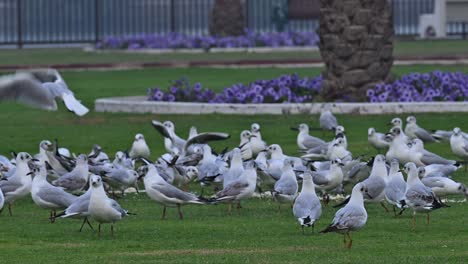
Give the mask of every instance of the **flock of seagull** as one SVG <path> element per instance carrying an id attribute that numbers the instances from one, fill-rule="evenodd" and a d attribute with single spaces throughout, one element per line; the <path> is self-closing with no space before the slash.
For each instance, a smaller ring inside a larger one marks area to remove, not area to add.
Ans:
<path id="1" fill-rule="evenodd" d="M 136 134 L 130 150 L 118 151 L 112 160 L 99 145 L 94 145 L 89 154 L 75 155 L 69 150 L 47 140 L 40 142 L 38 154 L 33 156 L 25 152 L 13 153 L 13 160 L 0 155 L 0 211 L 6 204 L 11 215 L 13 202 L 30 196 L 37 206 L 50 211 L 50 223 L 59 218 L 74 218 L 83 220 L 80 231 L 86 223 L 91 228 L 90 218 L 99 223 L 98 232 L 99 237 L 102 223 L 110 223 L 112 237 L 114 223 L 131 213 L 121 207 L 115 199 L 117 193 L 132 189 L 139 193 L 139 183 L 142 179 L 146 195 L 163 206 L 162 219 L 166 218 L 166 207 L 177 207 L 179 219 L 183 219 L 182 206 L 190 204 L 204 205 L 227 203 L 231 215 L 233 203 L 239 212 L 242 207 L 240 202 L 252 197 L 257 190 L 264 195 L 269 192 L 278 205 L 289 204 L 302 229 L 314 226 L 321 216 L 323 207 L 327 207 L 330 201 L 330 194 L 343 194 L 346 186 L 352 187 L 351 193 L 345 200 L 333 207 L 343 207 L 336 212 L 331 224 L 320 232 L 335 232 L 343 234 L 344 247 L 351 248 L 353 241 L 349 232 L 361 229 L 368 220 L 364 203 L 380 203 L 388 211 L 386 204 L 392 205 L 395 216 L 401 215 L 407 207 L 413 211 L 412 226 L 414 230 L 416 213 L 426 213 L 429 225 L 429 213 L 433 210 L 447 206 L 440 198 L 444 196 L 455 194 L 467 196 L 468 192 L 463 184 L 451 179 L 451 175 L 462 167 L 462 163 L 468 160 L 468 136 L 457 127 L 450 131 L 439 131 L 430 132 L 418 126 L 415 116 L 409 116 L 404 130 L 402 118 L 395 118 L 390 122 L 392 127 L 387 133 L 379 133 L 373 128 L 368 128 L 368 142 L 381 153 L 367 160 L 360 156 L 355 158 L 349 150 L 345 128 L 339 125 L 335 116 L 329 111 L 323 111 L 320 117 L 320 129 L 335 133 L 334 139 L 328 142 L 311 134 L 307 123 L 291 129 L 298 130 L 297 145 L 300 155 L 290 156 L 284 154 L 280 145 L 266 143 L 262 137 L 260 124 L 252 124 L 250 130 L 241 131 L 239 146 L 216 153 L 208 143 L 229 138 L 230 134 L 218 132 L 207 132 L 199 133 L 195 127 L 190 128 L 188 140 L 178 136 L 171 121 L 152 121 L 152 126 L 163 136 L 166 153 L 153 162 L 149 160 L 150 150 L 142 134 Z M 424 143 L 449 141 L 451 148 L 460 161 L 447 159 L 425 149 Z M 214 193 L 210 198 L 187 191 L 194 183 L 202 185 L 202 190 L 213 187 Z"/>

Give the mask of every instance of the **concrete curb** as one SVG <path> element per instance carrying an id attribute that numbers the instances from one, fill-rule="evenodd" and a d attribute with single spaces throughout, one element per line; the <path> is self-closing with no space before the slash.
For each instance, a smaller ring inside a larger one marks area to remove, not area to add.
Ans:
<path id="1" fill-rule="evenodd" d="M 222 104 L 197 103 L 181 102 L 164 102 L 148 101 L 146 96 L 133 96 L 131 97 L 118 97 L 97 99 L 95 102 L 95 112 L 102 112 L 150 113 L 159 114 L 234 114 L 245 115 L 268 114 L 276 115 L 287 114 L 318 114 L 324 109 L 330 109 L 333 113 L 340 114 L 359 114 L 363 115 L 374 114 L 427 113 L 456 112 L 468 112 L 468 102 L 416 102 L 408 103 L 404 102 L 396 103 L 310 103 L 300 104 L 296 103 L 286 104 Z"/>

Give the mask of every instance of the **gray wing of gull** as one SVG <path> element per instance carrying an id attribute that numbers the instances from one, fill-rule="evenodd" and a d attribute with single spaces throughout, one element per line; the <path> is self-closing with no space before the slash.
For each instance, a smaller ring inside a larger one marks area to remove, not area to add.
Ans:
<path id="1" fill-rule="evenodd" d="M 402 181 L 390 181 L 385 188 L 385 194 L 389 200 L 397 202 L 403 199 L 404 199 L 406 188 L 406 183 Z"/>
<path id="2" fill-rule="evenodd" d="M 170 133 L 169 132 L 165 126 L 160 122 L 156 120 L 153 120 L 152 123 L 153 126 L 163 137 L 171 139 Z"/>
<path id="3" fill-rule="evenodd" d="M 235 196 L 241 193 L 244 189 L 248 187 L 248 183 L 247 182 L 243 182 L 237 181 L 238 182 L 233 182 L 227 186 L 223 190 L 216 194 L 216 197 L 220 198 L 223 197 L 228 197 Z"/>
<path id="4" fill-rule="evenodd" d="M 454 165 L 455 161 L 446 159 L 441 157 L 438 155 L 431 152 L 425 151 L 424 150 L 423 155 L 421 158 L 421 162 L 422 162 L 427 165 L 434 164 Z"/>
<path id="5" fill-rule="evenodd" d="M 363 181 L 363 184 L 367 187 L 368 191 L 368 195 L 373 198 L 379 196 L 384 190 L 386 186 L 386 184 L 385 180 L 380 177 L 370 177 Z"/>
<path id="6" fill-rule="evenodd" d="M 197 196 L 191 193 L 185 192 L 169 184 L 154 184 L 150 186 L 167 197 L 176 199 L 188 202 L 189 201 L 198 200 Z"/>
<path id="7" fill-rule="evenodd" d="M 295 217 L 301 218 L 305 217 L 310 216 L 315 219 L 321 214 L 321 207 L 320 202 L 318 199 L 314 199 L 311 194 L 307 196 L 298 196 L 296 200 L 295 201 L 293 208 L 293 213 Z"/>
<path id="8" fill-rule="evenodd" d="M 210 132 L 205 132 L 203 133 L 197 134 L 196 136 L 192 137 L 188 140 L 185 143 L 184 150 L 187 151 L 187 149 L 190 145 L 195 144 L 204 144 L 210 141 L 224 140 L 229 138 L 231 136 L 230 135 L 226 133 Z"/>
<path id="9" fill-rule="evenodd" d="M 68 189 L 66 190 L 77 190 L 81 189 L 86 185 L 87 181 L 86 179 L 77 176 L 77 172 L 71 171 L 73 172 L 71 172 L 60 177 L 56 180 L 52 184 L 58 186 Z"/>
<path id="10" fill-rule="evenodd" d="M 40 198 L 41 199 L 47 202 L 55 204 L 64 208 L 66 208 L 72 204 L 77 198 L 77 197 L 59 188 L 51 186 L 44 186 L 37 194 Z"/>
<path id="11" fill-rule="evenodd" d="M 332 130 L 332 129 L 337 127 L 338 126 L 336 117 L 330 112 L 326 112 L 322 114 L 319 119 L 320 123 L 320 127 L 321 127 L 327 130 Z"/>
<path id="12" fill-rule="evenodd" d="M 327 171 L 321 171 L 317 172 L 312 172 L 312 174 L 313 182 L 317 185 L 325 185 L 329 183 L 330 181 L 326 176 L 326 174 L 329 172 Z"/>
<path id="13" fill-rule="evenodd" d="M 333 220 L 333 224 L 332 225 L 337 227 L 339 229 L 352 229 L 356 227 L 360 227 L 364 225 L 367 219 L 367 215 L 365 211 L 363 208 L 351 206 L 346 206 L 337 211 Z"/>
<path id="14" fill-rule="evenodd" d="M 120 206 L 120 204 L 114 200 L 109 198 L 111 203 L 112 208 L 118 211 L 121 215 L 123 218 L 126 214 L 127 216 L 128 211 L 124 209 Z"/>
<path id="15" fill-rule="evenodd" d="M 19 73 L 19 74 L 4 76 L 0 77 L 0 101 L 6 100 L 15 101 L 39 108 L 49 110 L 57 110 L 57 106 L 54 95 L 46 88 L 42 87 L 41 83 L 35 79 L 32 74 L 24 73 Z"/>
<path id="16" fill-rule="evenodd" d="M 5 194 L 16 191 L 18 188 L 22 187 L 22 186 L 21 182 L 13 180 L 9 180 L 11 179 L 10 177 L 8 181 L 0 181 L 0 188 L 3 193 L 4 194 Z"/>
<path id="17" fill-rule="evenodd" d="M 436 142 L 436 139 L 426 130 L 422 128 L 418 127 L 414 132 L 416 136 L 420 139 L 425 142 Z"/>
<path id="18" fill-rule="evenodd" d="M 309 136 L 305 136 L 304 140 L 302 142 L 303 145 L 308 149 L 316 147 L 326 143 L 325 141 L 319 138 L 308 135 Z"/>
<path id="19" fill-rule="evenodd" d="M 434 199 L 434 195 L 429 187 L 422 185 L 416 185 L 407 190 L 406 195 L 406 199 L 410 201 L 411 203 L 416 204 L 422 206 L 433 203 Z"/>
<path id="20" fill-rule="evenodd" d="M 438 187 L 442 188 L 446 185 L 437 177 L 424 177 L 420 180 L 424 183 L 423 184 L 430 188 Z"/>
<path id="21" fill-rule="evenodd" d="M 298 187 L 297 182 L 291 179 L 281 181 L 281 178 L 280 180 L 276 182 L 274 187 L 275 191 L 281 193 L 281 194 L 292 195 L 296 193 L 298 189 Z"/>
<path id="22" fill-rule="evenodd" d="M 91 193 L 92 192 L 88 191 L 86 193 L 78 197 L 65 211 L 66 215 L 74 215 L 78 214 L 84 216 L 88 215 L 88 211 Z"/>

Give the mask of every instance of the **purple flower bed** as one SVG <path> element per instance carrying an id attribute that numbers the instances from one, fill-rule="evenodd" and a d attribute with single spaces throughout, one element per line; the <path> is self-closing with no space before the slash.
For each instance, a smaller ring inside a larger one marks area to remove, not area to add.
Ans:
<path id="1" fill-rule="evenodd" d="M 280 32 L 258 33 L 248 30 L 246 30 L 245 34 L 241 36 L 228 36 L 224 37 L 216 36 L 190 36 L 179 33 L 171 33 L 163 35 L 151 34 L 143 34 L 136 36 L 122 36 L 118 37 L 114 36 L 104 38 L 104 39 L 96 44 L 96 49 L 183 49 L 190 49 L 197 48 L 201 49 L 220 48 L 275 47 L 308 46 L 316 46 L 318 39 L 318 35 L 314 32 Z"/>
<path id="2" fill-rule="evenodd" d="M 203 88 L 200 83 L 190 84 L 187 79 L 176 80 L 166 92 L 157 87 L 148 89 L 149 100 L 160 101 L 202 102 L 215 103 L 276 103 L 291 102 L 295 103 L 310 102 L 319 94 L 322 80 L 321 76 L 313 78 L 301 78 L 296 74 L 284 75 L 271 80 L 259 80 L 247 85 L 241 84 L 235 84 L 229 87 L 224 88 L 223 92 L 217 93 L 208 88 Z"/>
<path id="3" fill-rule="evenodd" d="M 379 84 L 373 89 L 367 90 L 367 97 L 370 102 L 420 102 L 443 101 L 466 101 L 468 98 L 468 75 L 460 72 L 448 72 L 434 71 L 429 73 L 411 73 L 403 76 L 398 80 L 390 84 Z"/>
<path id="4" fill-rule="evenodd" d="M 216 93 L 208 88 L 203 88 L 200 83 L 190 84 L 187 79 L 177 80 L 165 91 L 158 87 L 148 89 L 149 100 L 160 101 L 198 102 L 219 103 L 285 103 L 289 102 L 298 103 L 318 101 L 322 82 L 322 76 L 311 78 L 302 78 L 295 74 L 290 75 L 283 75 L 277 78 L 269 80 L 258 80 L 247 85 L 237 84 L 227 87 L 221 93 Z M 404 75 L 393 83 L 376 85 L 375 89 L 367 89 L 367 98 L 369 102 L 420 102 L 443 101 L 463 101 L 468 100 L 468 75 L 459 72 L 455 73 L 435 71 L 429 73 L 412 73 Z M 343 98 L 339 98 L 335 101 L 348 101 L 353 96 L 343 95 Z"/>

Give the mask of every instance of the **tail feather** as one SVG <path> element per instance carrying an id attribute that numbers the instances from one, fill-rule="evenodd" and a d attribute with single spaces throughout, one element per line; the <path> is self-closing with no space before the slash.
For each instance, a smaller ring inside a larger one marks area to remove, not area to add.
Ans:
<path id="1" fill-rule="evenodd" d="M 320 233 L 336 232 L 338 229 L 337 227 L 331 224 L 332 225 L 330 225 L 324 229 L 319 232 Z"/>
<path id="2" fill-rule="evenodd" d="M 350 200 L 351 196 L 348 196 L 347 198 L 340 203 L 332 207 L 335 208 L 341 207 L 347 204 Z"/>
<path id="3" fill-rule="evenodd" d="M 62 96 L 62 98 L 67 108 L 68 109 L 73 112 L 79 116 L 82 116 L 88 113 L 89 111 L 89 109 L 83 105 L 71 94 L 64 93 Z"/>

